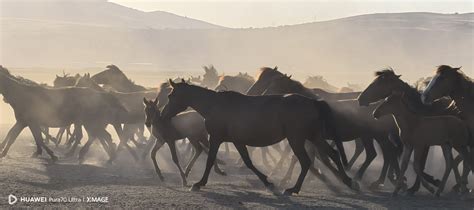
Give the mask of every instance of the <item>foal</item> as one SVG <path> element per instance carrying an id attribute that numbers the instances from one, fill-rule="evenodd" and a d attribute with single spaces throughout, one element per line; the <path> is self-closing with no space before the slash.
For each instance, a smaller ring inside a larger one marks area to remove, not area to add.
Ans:
<path id="1" fill-rule="evenodd" d="M 400 130 L 400 137 L 404 147 L 402 157 L 401 172 L 397 179 L 397 185 L 393 194 L 395 196 L 404 184 L 404 177 L 412 151 L 414 150 L 414 169 L 417 175 L 419 176 L 424 187 L 434 194 L 434 190 L 429 184 L 423 176 L 423 168 L 422 164 L 424 151 L 426 147 L 437 145 L 441 146 L 444 154 L 446 165 L 445 171 L 441 182 L 435 194 L 438 197 L 443 190 L 452 168 L 452 164 L 453 160 L 451 150 L 451 146 L 460 153 L 464 159 L 464 164 L 470 164 L 470 155 L 466 147 L 469 143 L 470 133 L 465 123 L 458 118 L 453 116 L 441 116 L 427 117 L 417 115 L 411 111 L 409 106 L 404 101 L 403 94 L 399 92 L 395 92 L 374 110 L 373 116 L 377 119 L 385 115 L 392 114 Z M 460 183 L 460 177 L 456 176 L 457 183 Z"/>
<path id="2" fill-rule="evenodd" d="M 186 178 L 191 170 L 195 162 L 203 150 L 208 153 L 209 149 L 208 134 L 205 127 L 203 118 L 197 113 L 192 111 L 180 114 L 173 118 L 171 122 L 163 120 L 157 104 L 159 100 L 155 99 L 154 101 L 144 98 L 143 100 L 145 105 L 146 121 L 145 123 L 148 128 L 151 128 L 152 133 L 157 139 L 154 147 L 151 153 L 151 157 L 157 174 L 162 181 L 164 180 L 156 160 L 156 154 L 163 144 L 167 143 L 170 149 L 173 161 L 179 169 L 183 185 L 186 186 Z M 189 160 L 184 173 L 179 163 L 175 145 L 175 141 L 179 140 L 187 137 L 194 149 L 193 157 Z M 225 172 L 220 169 L 217 162 L 224 164 L 219 159 L 214 165 L 215 172 L 221 175 L 226 175 Z"/>

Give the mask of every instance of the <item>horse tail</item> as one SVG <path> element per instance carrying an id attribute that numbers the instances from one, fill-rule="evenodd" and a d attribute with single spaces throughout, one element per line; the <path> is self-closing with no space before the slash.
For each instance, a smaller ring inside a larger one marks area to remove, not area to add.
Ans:
<path id="1" fill-rule="evenodd" d="M 337 128 L 337 126 L 334 120 L 334 116 L 332 110 L 327 102 L 323 100 L 315 100 L 315 106 L 319 109 L 324 122 L 323 127 L 323 132 L 325 132 L 326 136 L 332 137 L 340 154 L 341 160 L 344 167 L 348 167 L 348 162 L 344 147 L 338 135 Z"/>

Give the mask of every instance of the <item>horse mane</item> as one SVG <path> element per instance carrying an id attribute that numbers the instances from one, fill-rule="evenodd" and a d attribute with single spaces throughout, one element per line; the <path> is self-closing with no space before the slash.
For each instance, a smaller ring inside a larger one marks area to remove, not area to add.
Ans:
<path id="1" fill-rule="evenodd" d="M 21 76 L 16 76 L 11 74 L 11 73 L 8 69 L 3 67 L 4 66 L 0 66 L 0 72 L 4 73 L 8 77 L 21 84 L 29 86 L 38 87 L 45 87 L 48 85 L 46 84 L 40 84 L 32 80 L 25 78 Z"/>
<path id="2" fill-rule="evenodd" d="M 436 74 L 450 73 L 454 73 L 456 75 L 462 80 L 465 82 L 462 85 L 466 92 L 472 97 L 474 97 L 474 81 L 463 72 L 460 70 L 461 68 L 462 67 L 454 68 L 448 65 L 441 65 L 437 67 Z"/>
<path id="3" fill-rule="evenodd" d="M 390 75 L 396 76 L 395 72 L 394 72 L 393 68 L 389 67 L 386 68 L 378 71 L 377 70 L 374 74 L 376 75 L 374 76 Z"/>
<path id="4" fill-rule="evenodd" d="M 258 81 L 262 75 L 270 74 L 275 75 L 282 75 L 284 74 L 279 71 L 278 72 L 278 68 L 276 65 L 274 68 L 268 67 L 261 67 L 258 72 L 255 78 L 257 78 Z"/>

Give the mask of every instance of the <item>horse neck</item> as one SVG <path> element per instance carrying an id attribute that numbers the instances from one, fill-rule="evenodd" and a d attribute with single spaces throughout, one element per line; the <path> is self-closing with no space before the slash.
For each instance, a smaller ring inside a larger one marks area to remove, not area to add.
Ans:
<path id="1" fill-rule="evenodd" d="M 1 81 L 5 87 L 3 91 L 3 95 L 5 99 L 14 109 L 16 108 L 18 104 L 25 103 L 25 100 L 22 99 L 28 98 L 27 94 L 29 93 L 28 86 L 22 84 L 10 78 L 6 77 L 3 77 L 5 78 Z M 37 87 L 40 88 L 42 87 Z"/>
<path id="2" fill-rule="evenodd" d="M 464 113 L 469 113 L 470 115 L 474 115 L 474 109 L 471 108 L 474 106 L 474 86 L 473 82 L 464 77 L 465 76 L 459 75 L 460 78 L 457 84 L 457 88 L 454 89 L 450 95 L 450 96 L 455 102 L 460 111 Z"/>
<path id="3" fill-rule="evenodd" d="M 213 91 L 207 89 L 201 88 L 197 87 L 199 88 L 192 89 L 191 97 L 189 99 L 191 102 L 189 106 L 195 110 L 205 118 L 206 118 L 211 114 L 210 111 L 215 104 L 219 102 L 218 100 L 217 93 Z"/>

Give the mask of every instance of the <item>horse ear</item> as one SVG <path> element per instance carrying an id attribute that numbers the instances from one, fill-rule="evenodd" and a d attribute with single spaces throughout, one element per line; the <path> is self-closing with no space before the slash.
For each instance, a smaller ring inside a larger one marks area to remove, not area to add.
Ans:
<path id="1" fill-rule="evenodd" d="M 169 84 L 174 88 L 176 85 L 176 83 L 172 81 L 174 80 L 170 79 L 169 80 Z"/>
<path id="2" fill-rule="evenodd" d="M 275 66 L 273 70 L 277 70 L 278 68 L 278 66 Z"/>
<path id="3" fill-rule="evenodd" d="M 148 103 L 148 102 L 146 98 L 144 96 L 143 101 L 143 102 L 146 106 Z"/>
<path id="4" fill-rule="evenodd" d="M 181 81 L 182 83 L 186 83 L 186 82 L 182 77 Z"/>
<path id="5" fill-rule="evenodd" d="M 158 97 L 156 97 L 153 102 L 153 103 L 156 107 L 158 103 Z"/>
<path id="6" fill-rule="evenodd" d="M 403 75 L 397 75 L 396 74 L 397 78 L 399 78 Z"/>
<path id="7" fill-rule="evenodd" d="M 292 75 L 291 75 L 287 77 L 289 78 L 287 79 L 291 79 Z"/>
<path id="8" fill-rule="evenodd" d="M 455 71 L 458 71 L 463 67 L 461 66 L 453 69 L 457 70 Z"/>

